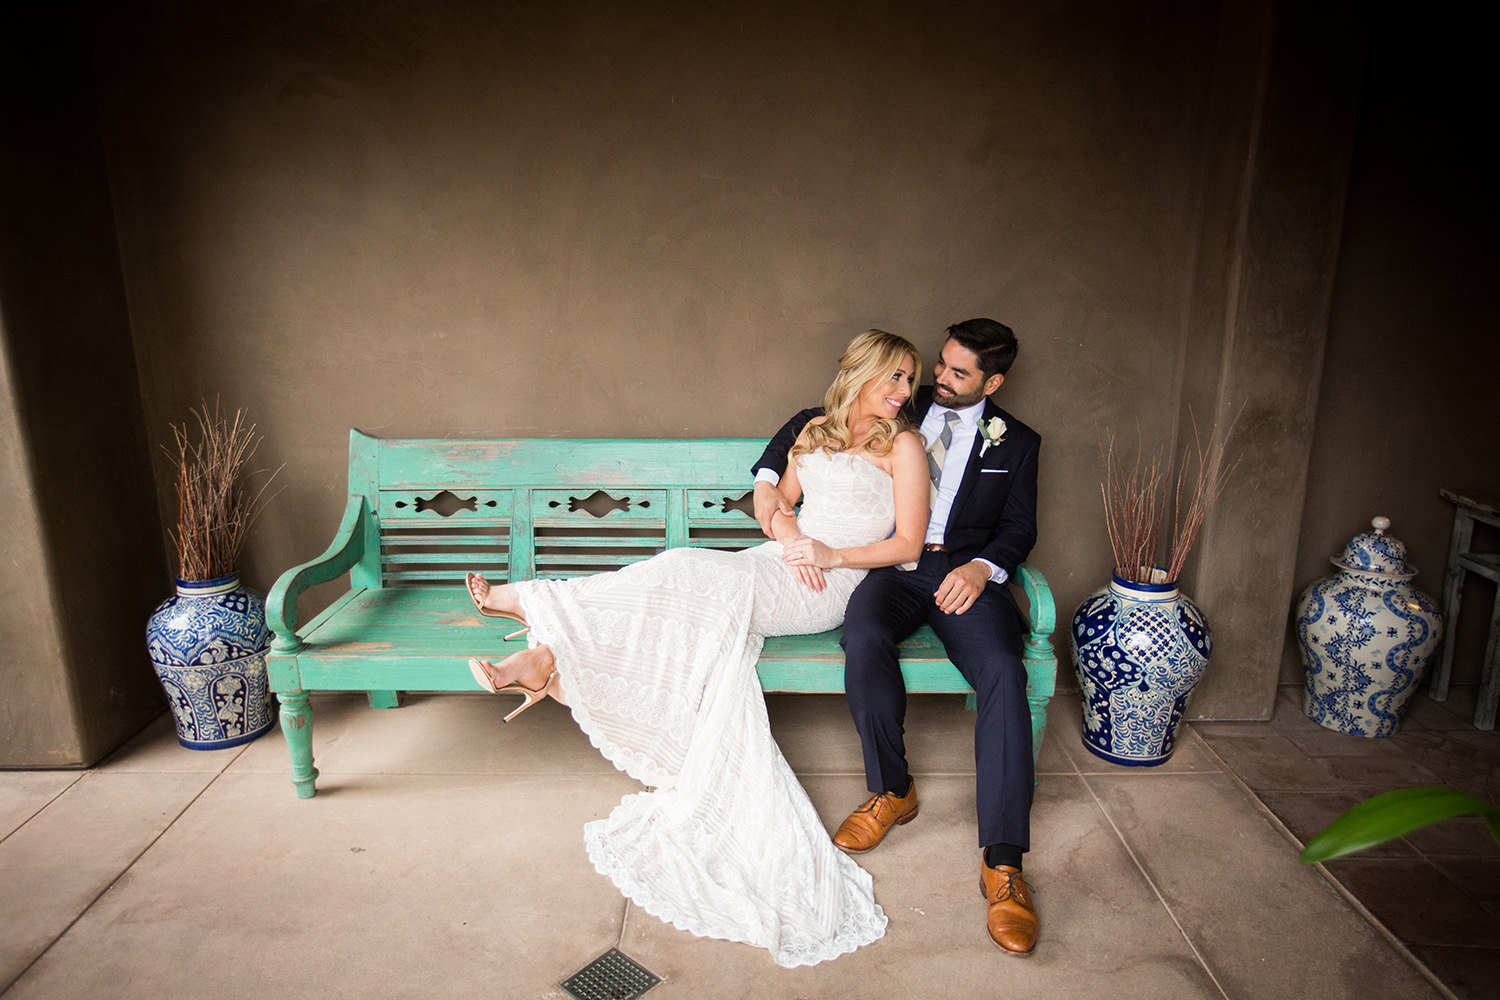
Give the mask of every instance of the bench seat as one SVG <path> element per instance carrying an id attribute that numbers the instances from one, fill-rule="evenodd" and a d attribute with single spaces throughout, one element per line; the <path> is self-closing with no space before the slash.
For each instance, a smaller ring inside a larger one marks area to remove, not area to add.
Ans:
<path id="1" fill-rule="evenodd" d="M 477 615 L 461 582 L 465 569 L 479 569 L 494 579 L 581 575 L 644 558 L 674 543 L 740 549 L 763 540 L 748 511 L 748 471 L 762 445 L 754 440 L 664 441 L 545 440 L 501 442 L 384 441 L 354 431 L 351 435 L 350 494 L 340 531 L 323 556 L 283 573 L 267 598 L 267 619 L 273 635 L 268 667 L 292 761 L 292 781 L 301 798 L 315 793 L 309 691 L 366 690 L 374 707 L 397 708 L 400 691 L 472 692 L 480 690 L 466 666 L 469 656 L 502 657 L 525 646 L 525 637 L 504 641 L 514 622 Z M 842 693 L 843 657 L 837 629 L 818 634 L 767 638 L 756 670 L 767 692 Z M 1056 616 L 1047 582 L 1035 568 L 1024 564 L 1017 573 L 1028 621 L 1024 652 L 1035 749 L 1039 748 L 1057 666 L 1050 639 Z M 910 693 L 966 693 L 973 693 L 925 625 L 902 646 L 902 669 Z M 350 575 L 352 587 L 299 629 L 296 599 L 307 587 Z M 609 452 L 620 456 L 613 466 L 602 458 Z"/>

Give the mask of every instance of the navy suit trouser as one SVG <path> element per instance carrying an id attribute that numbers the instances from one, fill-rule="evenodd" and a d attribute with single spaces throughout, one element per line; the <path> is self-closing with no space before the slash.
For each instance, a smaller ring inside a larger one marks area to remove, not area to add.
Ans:
<path id="1" fill-rule="evenodd" d="M 1005 843 L 1029 849 L 1029 817 L 1035 783 L 1030 711 L 1026 696 L 1026 672 L 1021 658 L 1022 634 L 1020 613 L 1007 587 L 990 583 L 971 608 L 958 616 L 939 611 L 933 596 L 944 578 L 957 563 L 948 552 L 924 552 L 915 570 L 876 569 L 855 590 L 848 605 L 841 643 L 845 652 L 845 689 L 850 710 L 861 739 L 868 787 L 871 792 L 906 792 L 909 775 L 904 743 L 905 687 L 899 666 L 899 644 L 924 623 L 929 624 L 976 695 L 975 754 L 979 845 Z"/>

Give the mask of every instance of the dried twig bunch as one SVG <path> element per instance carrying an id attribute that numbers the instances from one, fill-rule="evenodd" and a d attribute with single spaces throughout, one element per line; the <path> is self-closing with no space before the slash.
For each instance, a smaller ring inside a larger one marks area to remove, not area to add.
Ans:
<path id="1" fill-rule="evenodd" d="M 265 493 L 279 471 L 246 469 L 262 438 L 241 408 L 228 417 L 220 411 L 217 400 L 211 411 L 206 402 L 192 412 L 197 433 L 193 434 L 190 422 L 172 426 L 176 450 L 166 449 L 176 463 L 179 510 L 176 531 L 171 533 L 179 555 L 179 579 L 206 581 L 234 573 L 250 526 L 273 496 Z M 257 486 L 252 480 L 266 476 Z"/>
<path id="2" fill-rule="evenodd" d="M 1194 442 L 1184 452 L 1175 474 L 1170 464 L 1163 464 L 1161 451 L 1147 457 L 1139 447 L 1133 462 L 1128 466 L 1116 457 L 1114 432 L 1102 431 L 1100 446 L 1105 463 L 1105 481 L 1101 484 L 1107 529 L 1115 558 L 1115 573 L 1123 579 L 1138 583 L 1176 584 L 1207 515 L 1222 492 L 1239 459 L 1226 467 L 1224 452 L 1233 421 L 1221 438 L 1217 423 L 1204 443 L 1194 423 Z M 1160 560 L 1164 527 L 1170 528 L 1165 561 Z M 1171 519 L 1167 520 L 1169 489 L 1172 508 Z"/>

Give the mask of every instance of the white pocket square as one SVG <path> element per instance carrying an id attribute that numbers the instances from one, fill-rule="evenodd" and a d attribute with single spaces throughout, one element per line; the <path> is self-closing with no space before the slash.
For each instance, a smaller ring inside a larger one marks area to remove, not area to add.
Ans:
<path id="1" fill-rule="evenodd" d="M 989 469 L 981 468 L 979 473 L 984 474 L 1009 473 L 1009 469 Z"/>

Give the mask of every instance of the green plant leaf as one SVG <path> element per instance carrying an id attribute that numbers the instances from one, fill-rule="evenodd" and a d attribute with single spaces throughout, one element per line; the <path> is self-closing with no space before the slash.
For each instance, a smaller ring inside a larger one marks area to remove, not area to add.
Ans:
<path id="1" fill-rule="evenodd" d="M 1417 829 L 1454 816 L 1474 814 L 1484 818 L 1492 834 L 1500 843 L 1500 808 L 1447 787 L 1429 786 L 1382 793 L 1356 805 L 1311 839 L 1298 857 L 1303 864 L 1313 864 L 1359 851 L 1398 837 Z"/>

